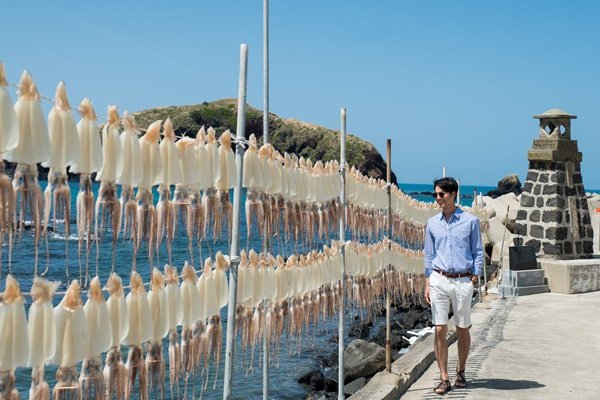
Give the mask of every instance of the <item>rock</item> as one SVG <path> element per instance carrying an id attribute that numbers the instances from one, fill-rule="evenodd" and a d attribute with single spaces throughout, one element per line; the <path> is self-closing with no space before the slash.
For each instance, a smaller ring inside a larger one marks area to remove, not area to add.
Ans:
<path id="1" fill-rule="evenodd" d="M 348 336 L 352 338 L 361 339 L 367 339 L 369 335 L 370 331 L 370 327 L 373 324 L 369 322 L 365 322 L 361 320 L 355 320 L 351 325 L 349 329 Z"/>
<path id="2" fill-rule="evenodd" d="M 354 339 L 344 351 L 344 369 L 346 380 L 353 380 L 360 377 L 369 377 L 382 370 L 385 366 L 385 349 L 375 343 L 370 343 L 360 339 Z"/>
<path id="3" fill-rule="evenodd" d="M 324 368 L 333 368 L 337 370 L 338 360 L 338 351 L 336 348 L 331 354 L 325 355 L 319 355 L 318 357 L 318 361 L 321 367 Z"/>
<path id="4" fill-rule="evenodd" d="M 391 344 L 391 348 L 397 350 L 403 347 L 407 347 L 408 343 L 402 339 L 402 335 L 405 335 L 406 330 L 402 330 L 392 329 L 390 338 Z M 374 336 L 372 340 L 375 343 L 385 348 L 385 344 L 387 333 L 385 324 L 379 327 L 377 335 Z"/>
<path id="5" fill-rule="evenodd" d="M 517 195 L 521 194 L 523 190 L 521 183 L 517 175 L 513 174 L 505 177 L 500 180 L 496 189 L 490 191 L 485 195 L 494 198 L 496 198 L 500 196 L 511 192 Z"/>
<path id="6" fill-rule="evenodd" d="M 324 390 L 327 392 L 337 392 L 338 386 L 338 384 L 336 380 L 329 378 L 325 378 L 324 383 Z"/>
<path id="7" fill-rule="evenodd" d="M 344 395 L 349 396 L 353 395 L 356 392 L 366 385 L 367 381 L 365 377 L 361 377 L 345 385 L 343 391 L 344 391 Z"/>
<path id="8" fill-rule="evenodd" d="M 305 374 L 298 379 L 298 383 L 309 386 L 312 391 L 316 391 L 324 389 L 324 376 L 320 370 L 314 370 Z"/>

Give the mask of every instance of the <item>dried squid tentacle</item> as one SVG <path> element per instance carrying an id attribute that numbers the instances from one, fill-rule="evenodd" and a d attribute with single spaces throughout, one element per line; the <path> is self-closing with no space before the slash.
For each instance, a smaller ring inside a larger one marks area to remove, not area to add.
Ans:
<path id="1" fill-rule="evenodd" d="M 153 203 L 152 191 L 140 189 L 138 191 L 137 198 L 140 202 L 137 208 L 137 221 L 138 225 L 137 229 L 138 233 L 137 240 L 137 248 L 139 249 L 142 240 L 148 241 L 148 257 L 151 264 L 152 262 L 157 240 L 157 228 L 158 222 L 157 211 Z"/>
<path id="2" fill-rule="evenodd" d="M 5 162 L 0 159 L 0 280 L 2 277 L 2 266 L 3 262 L 2 255 L 4 238 L 8 236 L 8 242 L 9 254 L 8 259 L 9 273 L 11 272 L 12 258 L 13 230 L 13 222 L 15 210 L 15 195 L 11 180 L 5 172 Z"/>

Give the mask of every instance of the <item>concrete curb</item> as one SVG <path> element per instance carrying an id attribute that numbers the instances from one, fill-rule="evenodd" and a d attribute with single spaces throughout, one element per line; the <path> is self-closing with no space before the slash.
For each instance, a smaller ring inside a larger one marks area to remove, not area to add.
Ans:
<path id="1" fill-rule="evenodd" d="M 426 372 L 435 360 L 434 347 L 434 335 L 430 334 L 420 339 L 414 343 L 409 351 L 392 364 L 391 372 L 382 371 L 373 376 L 367 384 L 353 395 L 348 398 L 352 400 L 392 400 L 400 398 L 410 387 L 414 383 Z M 448 324 L 448 347 L 457 340 L 455 324 L 452 318 Z M 481 307 L 480 303 L 476 303 L 473 308 L 473 313 L 475 313 L 481 308 L 486 308 L 486 306 Z"/>

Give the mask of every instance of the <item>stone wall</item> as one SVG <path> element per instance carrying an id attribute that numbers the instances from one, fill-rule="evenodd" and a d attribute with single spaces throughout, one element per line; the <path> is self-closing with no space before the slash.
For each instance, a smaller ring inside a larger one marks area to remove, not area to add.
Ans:
<path id="1" fill-rule="evenodd" d="M 529 161 L 529 168 L 517 216 L 516 224 L 517 244 L 532 245 L 535 249 L 538 257 L 563 259 L 582 258 L 590 258 L 593 253 L 593 231 L 580 169 L 580 163 L 576 161 Z"/>

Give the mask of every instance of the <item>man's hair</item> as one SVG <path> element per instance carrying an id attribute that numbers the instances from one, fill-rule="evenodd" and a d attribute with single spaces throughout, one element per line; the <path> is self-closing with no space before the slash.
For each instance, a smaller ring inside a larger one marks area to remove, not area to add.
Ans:
<path id="1" fill-rule="evenodd" d="M 446 177 L 434 180 L 433 185 L 435 191 L 435 187 L 439 187 L 444 191 L 450 193 L 454 192 L 458 192 L 458 184 L 456 180 L 454 178 L 450 177 Z"/>

